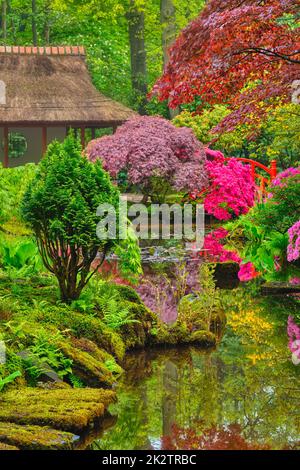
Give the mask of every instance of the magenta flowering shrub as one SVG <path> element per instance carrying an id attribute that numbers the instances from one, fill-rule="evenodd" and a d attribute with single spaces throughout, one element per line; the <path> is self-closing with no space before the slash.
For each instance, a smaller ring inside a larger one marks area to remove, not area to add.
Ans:
<path id="1" fill-rule="evenodd" d="M 285 179 L 295 175 L 300 174 L 300 167 L 294 168 L 296 167 L 292 167 L 285 170 L 279 174 L 277 176 L 272 182 L 272 186 L 282 186 L 284 185 L 284 181 Z"/>
<path id="2" fill-rule="evenodd" d="M 287 250 L 287 258 L 289 262 L 293 262 L 298 260 L 300 257 L 300 220 L 294 224 L 288 231 L 289 240 L 289 244 Z"/>
<path id="3" fill-rule="evenodd" d="M 209 258 L 211 258 L 216 262 L 226 262 L 230 261 L 240 263 L 241 259 L 237 254 L 232 251 L 226 250 L 220 240 L 224 240 L 228 234 L 227 230 L 221 227 L 206 235 L 204 239 L 204 245 L 203 247 L 205 251 L 207 251 Z"/>
<path id="4" fill-rule="evenodd" d="M 247 282 L 259 276 L 259 274 L 256 270 L 254 266 L 251 262 L 246 262 L 248 263 L 240 263 L 240 269 L 238 275 L 239 278 L 241 282 Z"/>
<path id="5" fill-rule="evenodd" d="M 204 202 L 204 206 L 207 213 L 212 215 L 220 220 L 227 220 L 231 219 L 233 215 L 238 216 L 247 213 L 254 204 L 255 190 L 255 185 L 252 179 L 251 172 L 249 165 L 245 165 L 234 158 L 227 161 L 219 157 L 211 161 L 207 161 L 206 168 L 210 182 L 210 186 L 206 194 Z"/>
<path id="6" fill-rule="evenodd" d="M 292 354 L 292 360 L 295 365 L 296 365 L 300 364 L 300 328 L 295 322 L 293 317 L 291 316 L 290 315 L 288 319 L 287 332 L 289 340 L 289 348 Z"/>
<path id="7" fill-rule="evenodd" d="M 159 117 L 142 116 L 131 119 L 117 129 L 114 135 L 100 138 L 90 142 L 86 150 L 89 159 L 94 162 L 98 159 L 102 160 L 104 169 L 109 172 L 112 178 L 116 179 L 121 171 L 126 171 L 129 184 L 139 186 L 145 194 L 151 194 L 152 178 L 160 178 L 176 190 L 190 192 L 204 188 L 208 183 L 205 166 L 206 156 L 203 145 L 197 140 L 192 130 L 187 128 L 178 128 L 168 121 Z"/>
<path id="8" fill-rule="evenodd" d="M 222 240 L 224 240 L 228 234 L 228 231 L 222 227 L 221 227 L 206 235 L 204 239 L 204 244 L 203 248 L 206 253 L 207 251 L 208 258 L 215 262 L 235 262 L 240 265 L 240 269 L 238 273 L 238 276 L 241 282 L 247 282 L 259 276 L 259 273 L 255 269 L 254 265 L 250 262 L 244 264 L 243 261 L 238 254 L 232 251 L 225 249 L 223 243 L 222 245 Z"/>

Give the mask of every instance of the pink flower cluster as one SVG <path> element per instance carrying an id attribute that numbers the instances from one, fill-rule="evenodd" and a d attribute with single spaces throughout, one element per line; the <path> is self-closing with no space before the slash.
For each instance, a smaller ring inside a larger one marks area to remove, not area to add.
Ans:
<path id="1" fill-rule="evenodd" d="M 161 177 L 170 183 L 178 191 L 184 190 L 190 192 L 204 188 L 208 183 L 205 166 L 206 156 L 203 145 L 197 140 L 192 130 L 188 128 L 178 128 L 165 119 L 158 117 L 140 116 L 130 120 L 116 130 L 115 135 L 102 137 L 91 142 L 87 148 L 87 155 L 91 161 L 102 160 L 104 169 L 109 172 L 112 177 L 116 178 L 122 169 L 127 171 L 129 184 L 147 186 L 150 177 Z"/>
<path id="2" fill-rule="evenodd" d="M 251 262 L 245 263 L 244 264 L 242 260 L 235 252 L 225 249 L 221 241 L 225 239 L 228 234 L 227 230 L 221 227 L 211 232 L 205 236 L 203 249 L 214 262 L 229 262 L 229 261 L 238 263 L 240 265 L 240 269 L 238 275 L 241 282 L 245 282 L 249 281 L 260 275 L 258 274 Z"/>
<path id="3" fill-rule="evenodd" d="M 250 167 L 241 163 L 237 159 L 233 158 L 227 161 L 222 157 L 219 151 L 216 159 L 206 162 L 206 168 L 210 181 L 210 186 L 205 198 L 204 205 L 206 212 L 221 220 L 229 220 L 234 215 L 238 216 L 247 213 L 254 204 L 255 190 L 255 186 L 251 174 Z"/>
<path id="4" fill-rule="evenodd" d="M 300 363 L 300 328 L 295 322 L 293 317 L 291 316 L 290 315 L 288 319 L 287 332 L 289 340 L 289 348 L 292 354 L 292 358 L 295 365 Z"/>
<path id="5" fill-rule="evenodd" d="M 272 182 L 272 186 L 282 186 L 284 185 L 284 181 L 285 179 L 295 175 L 300 174 L 300 167 L 294 168 L 296 167 L 292 167 L 285 170 L 279 174 L 278 175 Z"/>
<path id="6" fill-rule="evenodd" d="M 289 239 L 289 244 L 287 250 L 287 258 L 289 262 L 297 261 L 300 257 L 300 220 L 294 224 L 288 231 Z"/>
<path id="7" fill-rule="evenodd" d="M 203 249 L 208 252 L 209 257 L 212 257 L 214 261 L 219 262 L 225 262 L 230 261 L 240 263 L 241 259 L 237 254 L 232 251 L 226 250 L 220 240 L 224 240 L 228 234 L 227 230 L 221 227 L 216 229 L 205 236 Z"/>

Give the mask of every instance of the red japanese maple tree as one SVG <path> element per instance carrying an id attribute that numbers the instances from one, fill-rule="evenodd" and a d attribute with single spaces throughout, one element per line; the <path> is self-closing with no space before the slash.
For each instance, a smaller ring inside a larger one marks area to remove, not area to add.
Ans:
<path id="1" fill-rule="evenodd" d="M 216 131 L 231 130 L 241 123 L 256 125 L 257 120 L 267 110 L 262 105 L 263 101 L 267 106 L 272 105 L 272 101 L 280 97 L 283 101 L 290 100 L 294 84 L 300 80 L 300 55 L 299 0 L 210 0 L 197 19 L 191 22 L 181 33 L 170 52 L 170 60 L 163 75 L 154 86 L 153 92 L 162 100 L 168 99 L 171 107 L 176 107 L 181 104 L 191 102 L 200 95 L 202 102 L 211 104 L 224 102 L 231 106 L 233 112 L 224 119 Z M 250 81 L 253 86 L 248 86 Z"/>

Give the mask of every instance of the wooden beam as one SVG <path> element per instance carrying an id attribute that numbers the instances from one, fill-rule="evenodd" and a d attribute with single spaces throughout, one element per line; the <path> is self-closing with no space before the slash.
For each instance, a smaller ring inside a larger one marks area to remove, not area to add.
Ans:
<path id="1" fill-rule="evenodd" d="M 48 127 L 44 126 L 42 128 L 42 155 L 43 157 L 46 153 L 47 149 L 47 128 Z"/>
<path id="2" fill-rule="evenodd" d="M 81 141 L 82 149 L 86 148 L 85 147 L 85 127 L 81 127 Z"/>
<path id="3" fill-rule="evenodd" d="M 8 168 L 9 164 L 9 131 L 8 126 L 4 126 L 4 159 L 3 164 L 4 168 Z"/>

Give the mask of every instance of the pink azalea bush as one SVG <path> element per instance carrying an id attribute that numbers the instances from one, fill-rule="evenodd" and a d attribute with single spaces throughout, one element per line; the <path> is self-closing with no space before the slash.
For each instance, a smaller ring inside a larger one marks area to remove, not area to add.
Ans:
<path id="1" fill-rule="evenodd" d="M 243 261 L 235 252 L 225 249 L 223 243 L 222 245 L 222 240 L 224 240 L 228 234 L 227 230 L 221 227 L 205 235 L 203 250 L 207 253 L 209 258 L 214 262 L 235 262 L 240 265 L 240 269 L 238 275 L 241 282 L 246 282 L 251 280 L 260 275 L 255 269 L 254 265 L 250 262 L 244 264 Z"/>
<path id="2" fill-rule="evenodd" d="M 221 242 L 221 241 L 225 239 L 228 234 L 227 230 L 221 227 L 206 235 L 204 239 L 204 245 L 203 247 L 204 251 L 207 251 L 209 258 L 213 258 L 213 261 L 220 262 L 226 262 L 230 261 L 240 263 L 241 259 L 237 254 L 232 251 L 226 250 Z"/>
<path id="3" fill-rule="evenodd" d="M 300 174 L 300 167 L 294 168 L 296 167 L 292 167 L 285 170 L 279 174 L 277 176 L 272 182 L 272 186 L 282 186 L 284 185 L 284 181 L 285 179 L 295 175 Z"/>
<path id="4" fill-rule="evenodd" d="M 254 204 L 255 190 L 255 186 L 251 175 L 251 171 L 249 165 L 245 165 L 234 158 L 227 161 L 221 158 L 220 152 L 218 152 L 219 155 L 211 161 L 207 161 L 206 168 L 210 182 L 210 186 L 206 194 L 204 202 L 204 206 L 207 213 L 212 215 L 220 220 L 227 220 L 231 219 L 233 215 L 238 216 L 247 213 Z"/>
<path id="5" fill-rule="evenodd" d="M 287 258 L 289 262 L 293 262 L 298 260 L 300 257 L 300 220 L 294 224 L 288 231 L 289 240 L 289 244 L 287 250 Z"/>
<path id="6" fill-rule="evenodd" d="M 144 194 L 151 193 L 152 178 L 161 178 L 163 182 L 178 191 L 184 190 L 191 192 L 205 187 L 208 183 L 205 166 L 206 156 L 203 145 L 197 140 L 192 130 L 187 128 L 178 128 L 164 118 L 143 116 L 131 119 L 117 129 L 114 135 L 100 138 L 90 142 L 86 151 L 89 159 L 94 162 L 98 159 L 102 160 L 104 169 L 109 172 L 112 178 L 116 179 L 121 171 L 126 171 L 129 184 L 140 186 Z"/>

